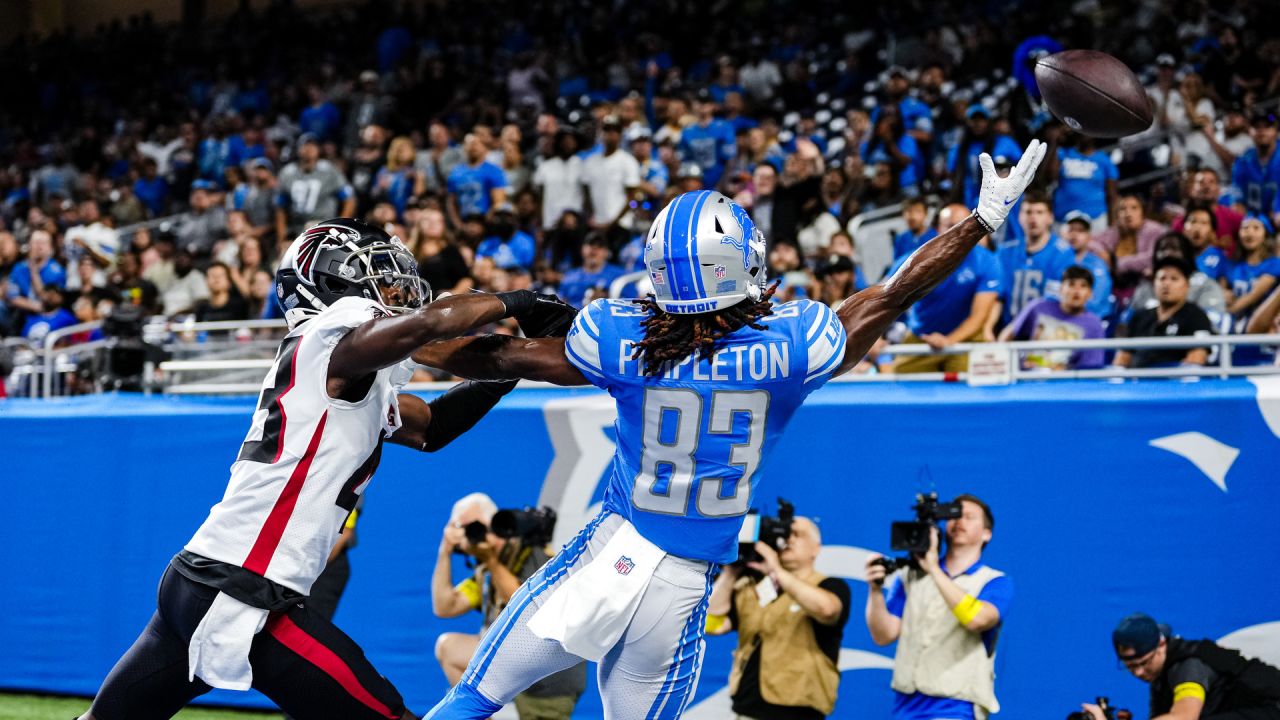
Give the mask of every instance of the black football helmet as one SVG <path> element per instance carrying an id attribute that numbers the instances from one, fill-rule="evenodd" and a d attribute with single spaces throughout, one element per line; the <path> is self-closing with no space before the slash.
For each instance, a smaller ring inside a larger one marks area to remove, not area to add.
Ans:
<path id="1" fill-rule="evenodd" d="M 398 238 L 379 228 L 354 219 L 337 218 L 324 221 L 302 232 L 286 252 L 276 273 L 275 292 L 291 328 L 322 311 L 342 297 L 362 297 L 376 302 L 391 315 L 416 310 L 431 300 L 431 289 L 418 275 L 415 258 Z"/>

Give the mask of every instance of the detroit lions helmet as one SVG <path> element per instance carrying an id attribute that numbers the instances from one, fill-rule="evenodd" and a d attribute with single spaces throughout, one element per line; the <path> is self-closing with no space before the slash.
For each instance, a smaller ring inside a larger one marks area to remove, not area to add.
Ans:
<path id="1" fill-rule="evenodd" d="M 374 301 L 390 314 L 409 312 L 431 301 L 430 288 L 418 275 L 415 258 L 400 240 L 379 228 L 353 219 L 338 218 L 324 221 L 302 232 L 285 253 L 276 274 L 275 292 L 291 329 L 343 297 L 362 297 Z"/>
<path id="2" fill-rule="evenodd" d="M 668 313 L 689 314 L 719 311 L 746 299 L 759 300 L 764 290 L 767 272 L 765 239 L 743 207 L 718 192 L 704 190 L 685 193 L 675 198 L 654 220 L 645 245 L 644 258 L 659 307 Z"/>

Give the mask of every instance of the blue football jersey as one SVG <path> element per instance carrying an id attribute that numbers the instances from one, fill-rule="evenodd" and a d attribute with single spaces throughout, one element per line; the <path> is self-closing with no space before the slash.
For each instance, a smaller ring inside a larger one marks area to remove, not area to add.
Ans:
<path id="1" fill-rule="evenodd" d="M 634 344 L 645 336 L 641 323 L 649 313 L 628 300 L 602 299 L 590 303 L 578 316 L 566 340 L 566 355 L 591 383 L 607 391 L 615 398 L 617 446 L 603 508 L 628 518 L 638 531 L 665 551 L 680 557 L 725 563 L 736 560 L 739 530 L 771 451 L 792 416 L 808 394 L 828 381 L 844 356 L 846 336 L 838 317 L 828 306 L 804 299 L 775 306 L 773 314 L 761 319 L 764 331 L 745 326 L 731 334 L 712 358 L 671 363 L 657 376 L 646 376 L 642 359 L 633 357 Z"/>

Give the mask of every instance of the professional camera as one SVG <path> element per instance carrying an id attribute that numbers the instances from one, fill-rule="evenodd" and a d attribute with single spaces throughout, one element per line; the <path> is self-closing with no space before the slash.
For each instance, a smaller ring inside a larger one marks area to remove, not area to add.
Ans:
<path id="1" fill-rule="evenodd" d="M 554 533 L 557 517 L 553 508 L 546 506 L 540 508 L 526 507 L 522 509 L 508 509 L 500 510 L 492 517 L 491 528 L 494 534 L 504 539 L 519 538 L 525 546 L 544 546 L 549 544 Z"/>
<path id="2" fill-rule="evenodd" d="M 795 516 L 794 505 L 779 496 L 777 517 L 765 516 L 754 510 L 746 516 L 739 534 L 739 553 L 738 562 L 759 562 L 763 559 L 754 547 L 755 541 L 763 542 L 778 551 L 785 550 Z"/>
<path id="3" fill-rule="evenodd" d="M 961 517 L 963 508 L 960 502 L 943 503 L 939 501 L 936 492 L 925 494 L 917 494 L 917 503 L 912 507 L 916 514 L 916 521 L 892 522 L 890 546 L 893 551 L 910 553 L 907 557 L 891 558 L 879 558 L 875 562 L 883 566 L 891 573 L 903 567 L 916 567 L 915 556 L 928 552 L 931 541 L 930 535 L 937 522 Z"/>
<path id="4" fill-rule="evenodd" d="M 1131 720 L 1133 714 L 1129 710 L 1110 707 L 1108 697 L 1097 697 L 1096 703 L 1103 713 L 1107 720 Z M 1067 720 L 1092 720 L 1092 716 L 1087 712 L 1082 710 L 1070 713 L 1067 717 Z"/>

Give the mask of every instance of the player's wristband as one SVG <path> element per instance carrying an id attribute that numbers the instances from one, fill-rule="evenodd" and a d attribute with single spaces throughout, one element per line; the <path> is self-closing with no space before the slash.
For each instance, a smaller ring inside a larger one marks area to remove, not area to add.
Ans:
<path id="1" fill-rule="evenodd" d="M 727 620 L 728 616 L 708 613 L 706 621 L 706 632 L 713 633 L 723 627 Z"/>
<path id="2" fill-rule="evenodd" d="M 962 600 L 951 610 L 961 625 L 967 626 L 978 615 L 983 603 L 973 596 L 966 594 Z"/>
<path id="3" fill-rule="evenodd" d="M 986 234 L 990 235 L 995 232 L 996 228 L 994 227 L 980 215 L 977 209 L 974 209 L 971 213 L 971 217 L 973 217 L 978 224 L 982 227 Z"/>
<path id="4" fill-rule="evenodd" d="M 525 289 L 496 293 L 495 297 L 503 303 L 506 309 L 505 317 L 517 317 L 531 309 L 535 305 L 536 295 L 532 291 Z"/>

